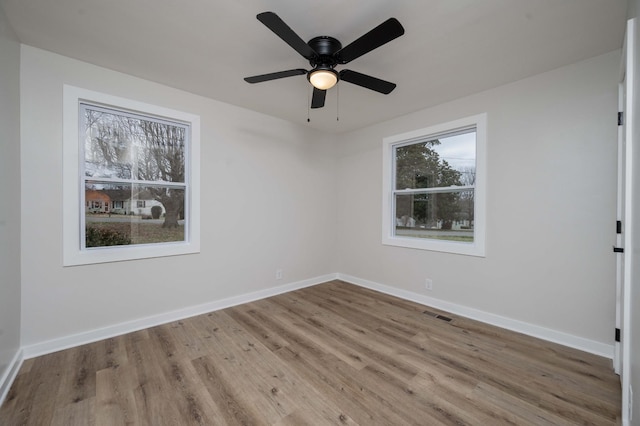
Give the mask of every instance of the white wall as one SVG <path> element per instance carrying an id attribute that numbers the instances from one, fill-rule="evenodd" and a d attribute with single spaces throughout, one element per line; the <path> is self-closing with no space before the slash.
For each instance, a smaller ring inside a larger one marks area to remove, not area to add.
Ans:
<path id="1" fill-rule="evenodd" d="M 20 191 L 20 139 L 19 126 L 20 120 L 19 95 L 20 46 L 4 15 L 4 11 L 0 7 L 0 215 L 0 402 L 7 384 L 4 380 L 20 347 Z"/>
<path id="2" fill-rule="evenodd" d="M 327 138 L 301 125 L 297 125 L 26 46 L 22 46 L 21 67 L 22 159 L 22 343 L 27 346 L 116 324 L 323 275 L 335 271 L 331 258 L 335 241 L 334 148 Z M 62 88 L 64 83 L 88 89 L 201 115 L 201 254 L 62 268 L 62 247 Z M 283 268 L 284 280 L 275 281 L 276 268 Z"/>
<path id="3" fill-rule="evenodd" d="M 340 143 L 338 218 L 338 268 L 340 272 L 377 283 L 579 337 L 611 347 L 614 335 L 615 259 L 611 249 L 614 241 L 616 170 L 616 131 L 617 86 L 620 52 L 611 53 L 426 110 L 421 111 L 342 136 Z M 488 165 L 486 258 L 481 258 L 385 246 L 381 245 L 382 138 L 483 112 L 488 112 Z M 425 277 L 433 279 L 433 291 L 427 292 L 424 288 Z"/>

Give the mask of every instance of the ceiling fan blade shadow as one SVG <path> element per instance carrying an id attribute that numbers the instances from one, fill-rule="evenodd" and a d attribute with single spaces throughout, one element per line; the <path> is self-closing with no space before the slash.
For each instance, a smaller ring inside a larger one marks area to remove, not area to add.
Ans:
<path id="1" fill-rule="evenodd" d="M 339 64 L 345 64 L 379 47 L 404 34 L 404 29 L 397 19 L 390 18 L 353 42 L 334 54 Z"/>
<path id="2" fill-rule="evenodd" d="M 272 12 L 264 12 L 257 15 L 257 19 L 289 45 L 301 55 L 307 59 L 311 59 L 319 55 L 292 30 L 279 16 Z"/>
<path id="3" fill-rule="evenodd" d="M 294 76 L 306 74 L 308 72 L 303 69 L 294 69 L 290 70 L 265 74 L 254 76 L 244 78 L 245 81 L 249 83 L 256 83 Z"/>
<path id="4" fill-rule="evenodd" d="M 320 108 L 324 107 L 326 95 L 326 90 L 317 89 L 314 86 L 313 93 L 311 104 L 311 108 L 313 109 Z"/>
<path id="5" fill-rule="evenodd" d="M 388 94 L 396 88 L 396 84 L 383 80 L 364 74 L 350 70 L 343 70 L 339 72 L 340 80 L 355 84 L 368 89 L 376 91 L 383 94 Z"/>

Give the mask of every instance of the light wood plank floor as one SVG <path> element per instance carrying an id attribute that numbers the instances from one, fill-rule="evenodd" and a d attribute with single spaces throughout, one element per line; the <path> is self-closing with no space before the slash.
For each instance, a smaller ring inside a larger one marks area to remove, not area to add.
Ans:
<path id="1" fill-rule="evenodd" d="M 336 424 L 380 425 L 491 425 L 514 424 L 521 425 L 618 424 L 620 415 L 620 386 L 618 377 L 612 372 L 610 360 L 494 327 L 338 281 L 332 282 L 28 360 L 22 367 L 0 411 L 0 425 L 313 425 Z"/>

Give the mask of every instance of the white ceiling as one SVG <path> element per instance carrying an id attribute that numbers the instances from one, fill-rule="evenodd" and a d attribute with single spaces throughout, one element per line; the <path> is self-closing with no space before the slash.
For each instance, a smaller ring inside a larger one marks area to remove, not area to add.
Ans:
<path id="1" fill-rule="evenodd" d="M 387 96 L 345 82 L 339 83 L 339 118 L 337 122 L 337 88 L 328 92 L 325 108 L 310 111 L 311 126 L 331 133 L 352 130 L 504 84 L 617 49 L 622 46 L 627 8 L 627 0 L 296 0 L 0 0 L 0 4 L 22 43 L 298 123 L 306 124 L 310 86 L 304 75 L 250 85 L 242 77 L 296 68 L 309 68 L 308 62 L 257 20 L 256 14 L 269 10 L 275 12 L 305 41 L 317 35 L 331 35 L 346 45 L 390 17 L 396 17 L 405 28 L 405 35 L 337 69 L 350 69 L 396 83 L 398 88 Z"/>

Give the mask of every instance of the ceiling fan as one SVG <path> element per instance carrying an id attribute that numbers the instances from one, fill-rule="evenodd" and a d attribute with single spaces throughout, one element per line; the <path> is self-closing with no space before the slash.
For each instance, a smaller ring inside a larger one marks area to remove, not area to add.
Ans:
<path id="1" fill-rule="evenodd" d="M 257 15 L 257 19 L 310 62 L 312 69 L 308 71 L 304 69 L 295 69 L 243 78 L 249 83 L 258 83 L 288 77 L 307 74 L 307 78 L 314 88 L 311 104 L 311 108 L 320 108 L 324 106 L 327 90 L 333 87 L 340 80 L 348 82 L 384 94 L 388 94 L 395 88 L 396 84 L 354 71 L 346 69 L 339 71 L 334 70 L 337 65 L 346 64 L 404 34 L 404 29 L 397 19 L 390 18 L 356 40 L 344 47 L 337 39 L 327 36 L 314 37 L 306 43 L 277 15 L 272 12 L 264 12 Z"/>

